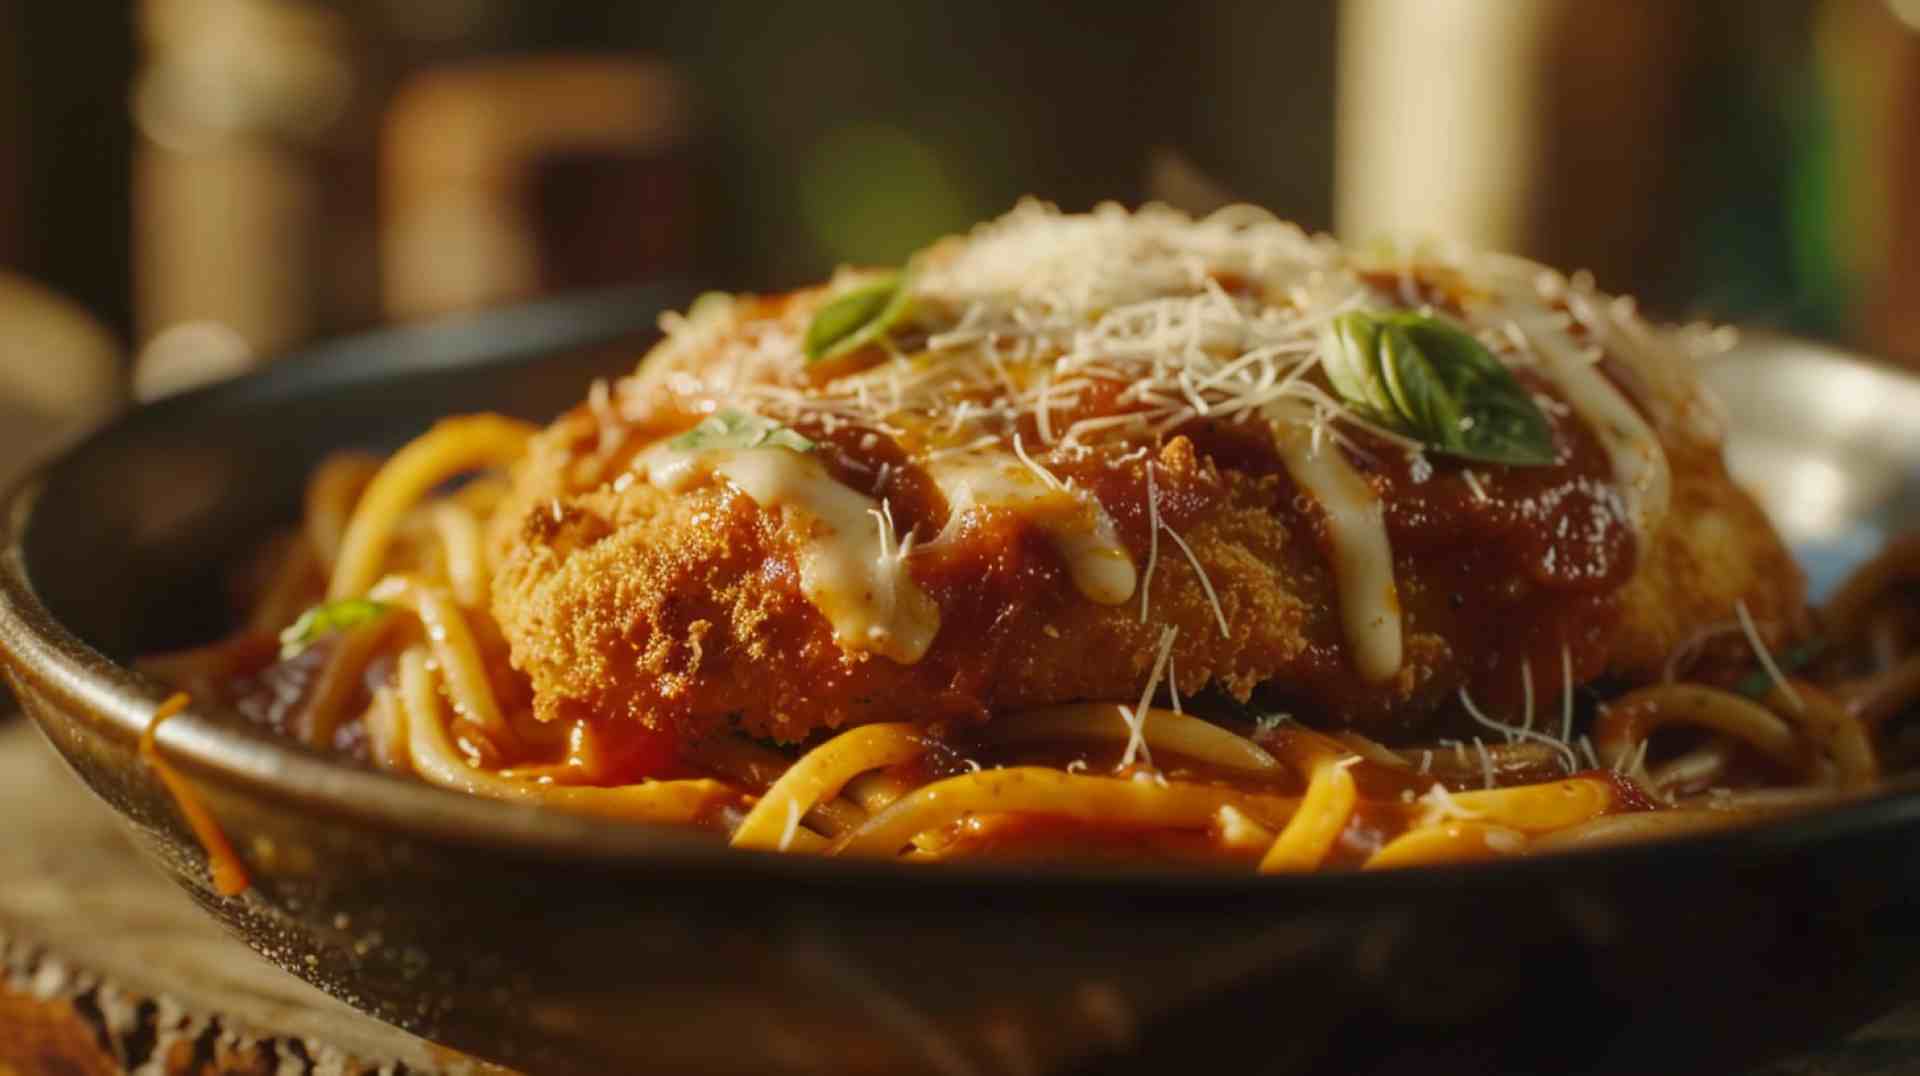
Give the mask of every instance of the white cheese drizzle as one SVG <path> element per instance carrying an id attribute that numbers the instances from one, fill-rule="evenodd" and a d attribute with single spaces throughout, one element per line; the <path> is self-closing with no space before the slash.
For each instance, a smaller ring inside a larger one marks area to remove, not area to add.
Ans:
<path id="1" fill-rule="evenodd" d="M 1245 205 L 1196 220 L 1160 205 L 1131 212 L 1110 204 L 1080 215 L 1027 201 L 1005 216 L 916 256 L 911 329 L 877 364 L 823 384 L 809 382 L 800 348 L 809 302 L 767 308 L 716 296 L 663 323 L 669 336 L 637 375 L 592 398 L 598 421 L 639 421 L 654 394 L 718 402 L 830 434 L 850 424 L 897 441 L 932 477 L 954 510 L 946 532 L 926 543 L 894 533 L 890 506 L 834 480 L 818 459 L 767 447 L 678 454 L 655 445 L 641 459 L 650 482 L 672 490 L 717 476 L 768 508 L 785 507 L 812 520 L 801 550 L 801 582 L 844 646 L 906 662 L 920 660 L 939 629 L 939 610 L 906 571 L 914 557 L 939 555 L 944 539 L 974 510 L 1009 510 L 1049 538 L 1085 599 L 1111 607 L 1138 597 L 1146 621 L 1164 522 L 1152 462 L 1167 438 L 1197 418 L 1269 425 L 1285 469 L 1325 513 L 1342 629 L 1354 668 L 1369 682 L 1391 680 L 1404 664 L 1403 616 L 1381 498 L 1339 446 L 1359 427 L 1413 454 L 1423 446 L 1372 421 L 1318 383 L 1324 326 L 1344 310 L 1423 305 L 1422 282 L 1440 281 L 1460 320 L 1511 364 L 1533 364 L 1560 399 L 1542 395 L 1544 409 L 1588 425 L 1608 454 L 1624 518 L 1643 547 L 1669 510 L 1670 466 L 1651 424 L 1594 363 L 1600 346 L 1633 368 L 1686 362 L 1691 338 L 1644 324 L 1630 306 L 1522 259 L 1431 244 L 1365 257 Z M 1048 467 L 1092 458 L 1118 468 L 1146 458 L 1148 538 L 1144 565 L 1137 567 L 1098 500 Z M 1240 595 L 1216 592 L 1198 550 L 1168 526 L 1168 538 L 1196 573 L 1224 633 Z M 1656 390 L 1683 383 L 1675 374 L 1638 369 Z M 1487 497 L 1487 475 L 1465 472 L 1477 498 Z M 1644 402 L 1663 424 L 1674 409 L 1663 399 Z M 1381 290 L 1367 281 L 1383 271 L 1399 283 Z"/>
<path id="2" fill-rule="evenodd" d="M 928 461 L 926 469 L 951 506 L 950 533 L 966 513 L 979 509 L 1001 509 L 1015 512 L 1028 524 L 1046 534 L 1066 564 L 1078 591 L 1092 602 L 1110 606 L 1127 602 L 1135 593 L 1138 577 L 1129 552 L 1120 541 L 1114 523 L 1097 499 L 1086 493 L 1067 489 L 1050 475 L 1029 460 L 1009 461 L 1006 457 L 969 454 Z"/>
<path id="3" fill-rule="evenodd" d="M 1541 361 L 1538 369 L 1560 391 L 1577 416 L 1587 424 L 1606 450 L 1626 508 L 1627 520 L 1643 550 L 1667 514 L 1671 496 L 1671 474 L 1666 454 L 1657 435 L 1628 399 L 1603 373 L 1567 332 L 1563 320 L 1535 303 L 1504 302 L 1498 304 L 1491 317 L 1514 325 Z"/>
<path id="4" fill-rule="evenodd" d="M 879 502 L 836 481 L 817 458 L 782 447 L 682 451 L 665 442 L 648 449 L 636 463 L 654 486 L 679 494 L 711 476 L 721 477 L 764 509 L 786 508 L 808 519 L 798 564 L 802 591 L 833 627 L 836 642 L 847 652 L 871 652 L 907 665 L 921 660 L 940 627 L 939 607 L 912 578 L 896 542 L 890 540 L 891 512 Z M 876 519 L 880 519 L 880 541 L 875 541 Z"/>
<path id="5" fill-rule="evenodd" d="M 1308 421 L 1289 409 L 1274 414 L 1274 432 L 1281 456 L 1293 480 L 1322 507 L 1332 542 L 1332 563 L 1348 647 L 1356 669 L 1369 681 L 1382 681 L 1397 674 L 1403 661 L 1402 617 L 1383 505 L 1374 490 L 1331 443 L 1315 446 Z"/>

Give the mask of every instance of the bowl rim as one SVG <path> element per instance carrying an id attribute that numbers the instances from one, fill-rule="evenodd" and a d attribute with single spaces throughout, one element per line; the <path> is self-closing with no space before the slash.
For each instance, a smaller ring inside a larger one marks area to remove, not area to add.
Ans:
<path id="1" fill-rule="evenodd" d="M 845 861 L 737 850 L 683 827 L 593 817 L 473 796 L 344 762 L 258 727 L 230 708 L 193 704 L 160 728 L 157 741 L 168 760 L 196 779 L 295 813 L 313 814 L 390 839 L 448 843 L 582 865 L 636 865 L 691 874 L 841 885 L 936 886 L 1039 884 L 1229 895 L 1394 894 L 1475 884 L 1520 884 L 1693 860 L 1731 863 L 1756 855 L 1785 853 L 1889 827 L 1920 824 L 1920 783 L 1900 783 L 1855 800 L 1734 829 L 1469 864 L 1445 864 L 1390 871 L 1261 876 L 1143 868 L 977 863 L 924 867 L 871 860 Z M 634 337 L 691 289 L 658 285 L 588 294 L 369 332 L 304 348 L 240 378 L 128 410 L 16 479 L 0 501 L 0 661 L 21 684 L 56 701 L 52 708 L 27 707 L 36 721 L 69 721 L 68 712 L 93 716 L 92 728 L 130 754 L 156 705 L 171 692 L 157 681 L 100 653 L 54 617 L 36 593 L 26 547 L 38 504 L 61 493 L 56 481 L 64 464 L 83 453 L 101 450 L 140 426 L 265 399 L 300 398 L 452 367 L 482 376 L 560 351 Z M 1839 349 L 1774 333 L 1756 333 L 1768 351 L 1782 349 L 1899 378 L 1913 377 Z"/>

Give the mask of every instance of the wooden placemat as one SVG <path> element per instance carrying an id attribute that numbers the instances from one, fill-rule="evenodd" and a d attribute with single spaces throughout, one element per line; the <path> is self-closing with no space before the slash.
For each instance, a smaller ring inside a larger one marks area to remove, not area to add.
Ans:
<path id="1" fill-rule="evenodd" d="M 428 1073 L 468 1076 L 513 1075 L 372 1020 L 274 967 L 222 930 L 133 848 L 116 818 L 69 773 L 28 722 L 0 719 L 0 1076 L 400 1076 Z M 1773 1066 L 1750 1076 L 1909 1076 L 1920 1071 L 1920 1005 L 1910 1006 L 1827 1048 Z"/>

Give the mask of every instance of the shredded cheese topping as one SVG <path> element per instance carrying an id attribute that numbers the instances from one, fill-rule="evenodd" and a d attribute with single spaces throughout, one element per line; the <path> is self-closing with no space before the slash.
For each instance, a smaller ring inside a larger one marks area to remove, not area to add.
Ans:
<path id="1" fill-rule="evenodd" d="M 1464 709 L 1475 722 L 1502 735 L 1508 744 L 1526 741 L 1538 743 L 1551 748 L 1559 755 L 1566 773 L 1571 774 L 1579 768 L 1577 759 L 1570 744 L 1563 739 L 1536 730 L 1531 727 L 1531 698 L 1528 699 L 1528 713 L 1527 724 L 1515 725 L 1504 723 L 1485 714 L 1472 700 L 1466 688 L 1462 687 L 1457 694 Z"/>
<path id="2" fill-rule="evenodd" d="M 1138 704 L 1130 710 L 1124 706 L 1118 707 L 1129 731 L 1128 741 L 1119 765 L 1122 770 L 1134 764 L 1136 758 L 1144 758 L 1149 766 L 1152 762 L 1151 753 L 1146 744 L 1144 733 L 1146 716 L 1154 694 L 1168 664 L 1178 628 L 1168 627 L 1162 633 L 1156 658 Z"/>
<path id="3" fill-rule="evenodd" d="M 664 442 L 648 450 L 638 464 L 653 484 L 670 492 L 681 492 L 708 475 L 720 476 L 764 508 L 787 508 L 808 518 L 810 535 L 799 563 L 802 589 L 834 628 L 837 642 L 847 650 L 871 651 L 904 663 L 917 662 L 931 645 L 939 626 L 939 608 L 907 572 L 906 561 L 913 539 L 897 540 L 893 530 L 891 508 L 836 481 L 817 459 L 785 447 L 698 451 L 682 450 Z"/>
<path id="4" fill-rule="evenodd" d="M 1796 710 L 1805 711 L 1805 704 L 1798 692 L 1786 678 L 1771 651 L 1766 647 L 1744 599 L 1735 601 L 1735 612 L 1748 642 L 1774 686 L 1792 703 Z"/>
<path id="5" fill-rule="evenodd" d="M 1522 259 L 1434 246 L 1362 254 L 1241 205 L 1197 220 L 1163 206 L 1068 214 L 1031 200 L 967 235 L 945 239 L 915 258 L 908 279 L 911 312 L 866 366 L 823 379 L 801 352 L 812 301 L 782 305 L 713 296 L 663 323 L 669 338 L 636 376 L 594 396 L 592 414 L 643 421 L 666 392 L 692 412 L 729 407 L 829 435 L 846 426 L 890 439 L 934 477 L 952 510 L 942 534 L 895 532 L 884 504 L 885 468 L 866 489 L 850 489 L 785 449 L 713 450 L 649 464 L 663 489 L 719 477 L 766 505 L 783 504 L 811 514 L 823 524 L 805 559 L 809 597 L 829 616 L 841 647 L 915 662 L 938 632 L 938 612 L 913 582 L 914 558 L 934 555 L 972 512 L 1011 510 L 1049 536 L 1082 596 L 1112 606 L 1139 596 L 1141 621 L 1148 621 L 1162 529 L 1179 550 L 1226 636 L 1234 626 L 1200 556 L 1165 519 L 1158 448 L 1198 419 L 1267 429 L 1283 466 L 1324 515 L 1349 656 L 1364 679 L 1384 682 L 1399 673 L 1406 652 L 1393 553 L 1377 488 L 1352 458 L 1350 432 L 1360 427 L 1419 458 L 1421 446 L 1349 405 L 1318 374 L 1328 322 L 1349 309 L 1426 306 L 1422 284 L 1442 286 L 1451 316 L 1509 364 L 1533 366 L 1565 398 L 1542 405 L 1590 424 L 1614 464 L 1621 515 L 1643 541 L 1665 514 L 1671 478 L 1654 430 L 1595 364 L 1584 334 L 1621 340 L 1625 362 L 1679 341 L 1664 339 L 1578 276 L 1572 282 Z M 1068 476 L 1092 464 L 1132 474 L 1146 485 L 1145 563 L 1137 564 L 1099 499 Z M 864 278 L 844 271 L 834 288 Z M 853 543 L 879 544 L 856 557 Z"/>

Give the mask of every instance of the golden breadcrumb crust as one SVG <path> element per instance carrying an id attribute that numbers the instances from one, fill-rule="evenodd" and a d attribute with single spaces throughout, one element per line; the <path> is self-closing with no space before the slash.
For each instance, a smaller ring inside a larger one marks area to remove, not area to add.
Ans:
<path id="1" fill-rule="evenodd" d="M 766 510 L 722 483 L 672 495 L 641 481 L 616 482 L 635 445 L 607 454 L 592 414 L 582 407 L 538 436 L 490 537 L 497 571 L 492 605 L 518 668 L 530 676 L 540 717 L 591 709 L 693 734 L 724 727 L 791 742 L 825 729 L 871 721 L 966 722 L 1026 707 L 1077 700 L 1135 700 L 1150 672 L 1165 628 L 1178 629 L 1172 659 L 1177 685 L 1189 696 L 1206 687 L 1316 707 L 1326 719 L 1369 725 L 1419 723 L 1486 667 L 1476 643 L 1424 629 L 1444 619 L 1445 588 L 1424 578 L 1437 567 L 1403 555 L 1396 566 L 1409 627 L 1402 671 L 1383 686 L 1361 683 L 1343 656 L 1338 608 L 1327 556 L 1280 508 L 1293 491 L 1284 478 L 1222 471 L 1178 436 L 1161 448 L 1163 483 L 1213 483 L 1220 495 L 1182 532 L 1218 596 L 1230 633 L 1223 638 L 1197 572 L 1164 541 L 1151 580 L 1150 618 L 1143 624 L 1138 600 L 1108 608 L 1080 597 L 1055 554 L 1010 515 L 988 511 L 953 538 L 963 552 L 941 557 L 939 575 L 915 577 L 942 605 L 942 628 L 925 658 L 913 665 L 841 650 L 826 620 L 799 591 L 796 552 L 807 524 L 780 509 Z M 1673 477 L 1672 509 L 1615 602 L 1522 602 L 1526 616 L 1496 625 L 1506 646 L 1525 648 L 1541 639 L 1579 638 L 1576 679 L 1608 673 L 1634 682 L 1654 678 L 1670 652 L 1701 629 L 1730 619 L 1739 599 L 1776 640 L 1796 632 L 1804 617 L 1800 572 L 1753 500 L 1728 478 L 1715 441 L 1674 420 L 1662 424 Z M 1532 651 L 1537 671 L 1558 670 L 1558 642 Z M 1144 542 L 1129 539 L 1136 563 L 1144 561 Z"/>

